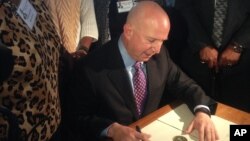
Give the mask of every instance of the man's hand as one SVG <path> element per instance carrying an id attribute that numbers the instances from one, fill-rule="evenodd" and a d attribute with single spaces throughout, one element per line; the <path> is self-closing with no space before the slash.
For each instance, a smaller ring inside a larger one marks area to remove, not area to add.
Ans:
<path id="1" fill-rule="evenodd" d="M 217 132 L 212 121 L 208 115 L 202 112 L 197 112 L 195 117 L 191 123 L 188 127 L 186 131 L 187 134 L 190 134 L 195 128 L 198 132 L 199 136 L 199 141 L 215 141 L 219 139 L 218 133 Z"/>
<path id="2" fill-rule="evenodd" d="M 219 66 L 224 67 L 228 66 L 231 67 L 233 65 L 237 64 L 240 58 L 241 53 L 238 53 L 234 51 L 232 47 L 227 47 L 222 53 L 219 59 Z"/>
<path id="3" fill-rule="evenodd" d="M 84 37 L 80 39 L 79 44 L 79 48 L 73 53 L 72 54 L 73 58 L 78 59 L 82 57 L 87 55 L 90 47 L 94 38 L 86 36 L 84 36 Z"/>
<path id="4" fill-rule="evenodd" d="M 135 130 L 135 129 L 125 126 L 121 125 L 117 123 L 113 123 L 110 127 L 108 131 L 108 137 L 110 137 L 114 140 L 112 141 L 149 141 L 150 135 L 144 133 L 140 133 Z"/>
<path id="5" fill-rule="evenodd" d="M 87 55 L 87 52 L 84 50 L 78 50 L 75 52 L 70 54 L 74 57 L 72 58 L 78 59 L 82 57 Z"/>
<path id="6" fill-rule="evenodd" d="M 200 56 L 201 62 L 207 63 L 209 68 L 216 68 L 218 65 L 217 61 L 218 57 L 218 52 L 215 48 L 208 46 L 204 47 L 203 49 L 201 49 L 199 54 Z"/>

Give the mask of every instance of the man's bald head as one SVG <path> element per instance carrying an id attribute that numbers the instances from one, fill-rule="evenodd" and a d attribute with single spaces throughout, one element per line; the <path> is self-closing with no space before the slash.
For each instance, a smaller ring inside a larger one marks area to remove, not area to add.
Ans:
<path id="1" fill-rule="evenodd" d="M 132 8 L 128 15 L 126 23 L 129 24 L 134 25 L 132 26 L 142 27 L 143 24 L 147 24 L 148 22 L 152 24 L 152 22 L 158 22 L 159 20 L 166 19 L 166 22 L 169 22 L 169 19 L 166 13 L 156 2 L 152 1 L 139 1 L 136 6 Z"/>
<path id="2" fill-rule="evenodd" d="M 163 41 L 167 39 L 168 37 L 169 32 L 170 28 L 170 22 L 168 17 L 165 11 L 156 3 L 152 1 L 141 1 L 137 3 L 137 5 L 133 8 L 132 8 L 128 15 L 126 23 L 123 28 L 124 30 L 122 36 L 122 40 L 126 49 L 128 53 L 134 60 L 139 61 L 146 61 L 150 59 L 153 55 L 159 53 L 161 49 Z"/>

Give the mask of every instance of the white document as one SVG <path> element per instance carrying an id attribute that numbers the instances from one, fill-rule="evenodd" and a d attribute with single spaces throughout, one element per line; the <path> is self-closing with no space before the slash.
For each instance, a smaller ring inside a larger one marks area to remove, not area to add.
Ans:
<path id="1" fill-rule="evenodd" d="M 183 132 L 179 129 L 168 125 L 161 122 L 162 121 L 157 120 L 151 123 L 147 126 L 143 128 L 142 127 L 142 132 L 145 133 L 147 133 L 151 135 L 150 141 L 173 141 L 173 138 L 180 135 L 186 137 L 186 139 L 189 141 L 196 140 L 198 139 L 194 136 L 187 135 L 183 135 Z"/>
<path id="2" fill-rule="evenodd" d="M 157 120 L 151 123 L 142 129 L 142 131 L 151 135 L 151 141 L 172 141 L 175 136 L 182 136 L 186 137 L 188 141 L 198 141 L 198 132 L 196 131 L 189 135 L 183 135 L 184 131 L 185 131 L 192 120 L 193 120 L 194 116 L 187 106 L 186 104 L 182 104 L 173 110 L 157 119 Z M 212 119 L 215 125 L 220 138 L 220 140 L 218 141 L 229 141 L 229 129 L 231 124 L 236 124 L 234 123 L 229 121 L 221 118 L 217 116 L 212 115 Z"/>

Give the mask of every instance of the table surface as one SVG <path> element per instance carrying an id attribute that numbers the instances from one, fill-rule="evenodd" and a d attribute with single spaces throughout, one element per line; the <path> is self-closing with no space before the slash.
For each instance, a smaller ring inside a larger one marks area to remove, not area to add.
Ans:
<path id="1" fill-rule="evenodd" d="M 218 103 L 215 115 L 230 121 L 235 123 L 238 124 L 246 125 L 250 125 L 250 113 L 245 112 L 235 108 L 229 106 L 221 103 Z M 179 105 L 183 104 L 183 102 L 177 101 L 174 102 L 159 109 L 141 119 L 131 124 L 130 127 L 135 128 L 137 125 L 141 127 L 142 128 L 146 126 L 150 123 L 154 121 L 158 118 L 169 112 Z M 112 139 L 105 139 L 102 141 L 112 141 Z"/>
<path id="2" fill-rule="evenodd" d="M 229 106 L 221 103 L 218 103 L 215 115 L 230 121 L 235 123 L 238 124 L 250 124 L 250 113 L 245 112 L 235 108 Z M 134 128 L 137 125 L 141 126 L 139 127 L 144 127 L 158 118 L 163 115 L 169 112 L 181 104 L 183 103 L 179 101 L 178 101 L 171 104 L 165 106 L 159 109 L 145 117 L 137 121 L 129 126 Z"/>

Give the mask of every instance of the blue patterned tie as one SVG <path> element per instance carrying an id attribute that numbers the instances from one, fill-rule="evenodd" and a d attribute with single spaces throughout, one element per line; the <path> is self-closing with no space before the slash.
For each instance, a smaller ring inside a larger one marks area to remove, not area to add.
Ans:
<path id="1" fill-rule="evenodd" d="M 135 72 L 133 77 L 134 93 L 136 104 L 139 117 L 142 113 L 146 97 L 147 88 L 146 87 L 147 83 L 146 85 L 146 78 L 141 66 L 141 63 L 140 62 L 136 62 L 134 66 L 135 70 Z"/>
<path id="2" fill-rule="evenodd" d="M 223 30 L 224 23 L 226 16 L 228 3 L 227 0 L 216 0 L 216 2 L 214 14 L 214 22 L 213 33 L 212 38 L 216 46 L 217 47 L 219 48 L 221 46 Z"/>

